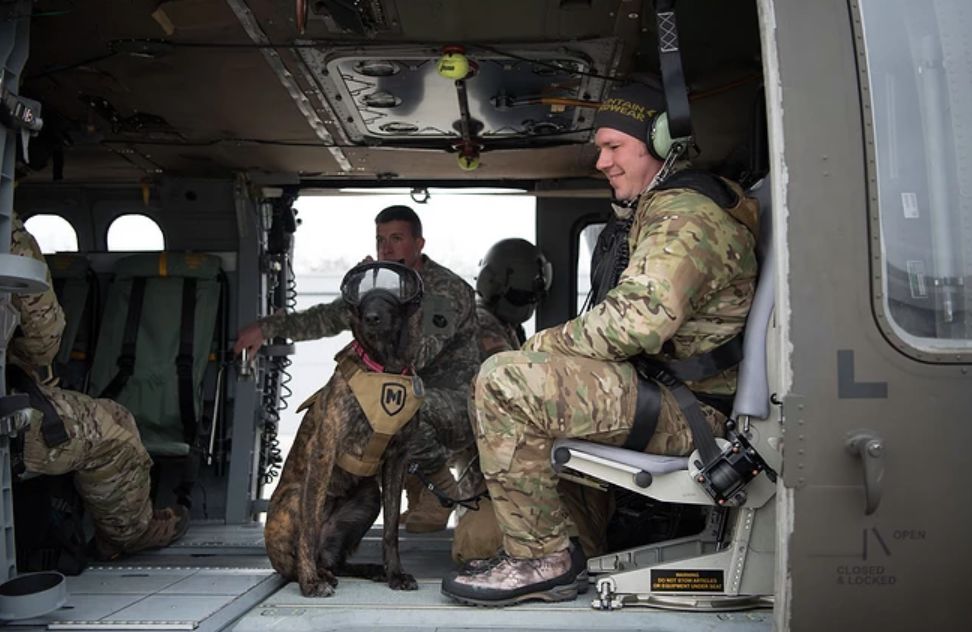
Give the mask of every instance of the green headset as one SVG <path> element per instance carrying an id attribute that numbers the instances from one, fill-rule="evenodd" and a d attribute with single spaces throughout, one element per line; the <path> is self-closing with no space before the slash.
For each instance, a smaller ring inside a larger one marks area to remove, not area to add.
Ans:
<path id="1" fill-rule="evenodd" d="M 651 155 L 655 158 L 662 161 L 666 159 L 672 147 L 672 140 L 669 127 L 669 120 L 666 112 L 661 112 L 654 116 L 648 128 L 648 133 L 645 142 Z"/>

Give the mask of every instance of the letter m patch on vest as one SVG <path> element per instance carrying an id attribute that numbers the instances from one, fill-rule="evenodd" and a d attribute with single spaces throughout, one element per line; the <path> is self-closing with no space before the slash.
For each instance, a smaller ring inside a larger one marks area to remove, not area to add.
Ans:
<path id="1" fill-rule="evenodd" d="M 404 408 L 407 396 L 405 387 L 398 383 L 390 382 L 386 382 L 382 384 L 380 396 L 381 405 L 384 411 L 390 416 L 395 416 Z"/>

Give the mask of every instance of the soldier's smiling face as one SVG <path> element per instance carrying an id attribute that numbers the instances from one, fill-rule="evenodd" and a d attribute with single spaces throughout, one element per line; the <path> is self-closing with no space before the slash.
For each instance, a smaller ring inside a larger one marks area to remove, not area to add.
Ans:
<path id="1" fill-rule="evenodd" d="M 422 249 L 425 243 L 424 238 L 415 236 L 409 223 L 403 220 L 395 220 L 387 222 L 376 224 L 376 254 L 379 261 L 388 261 L 399 262 L 416 270 L 421 260 Z"/>
<path id="2" fill-rule="evenodd" d="M 607 127 L 601 127 L 595 134 L 595 144 L 599 153 L 596 168 L 607 176 L 616 199 L 623 201 L 631 200 L 638 196 L 649 183 L 662 166 L 662 162 L 650 155 L 645 143 L 626 133 Z"/>

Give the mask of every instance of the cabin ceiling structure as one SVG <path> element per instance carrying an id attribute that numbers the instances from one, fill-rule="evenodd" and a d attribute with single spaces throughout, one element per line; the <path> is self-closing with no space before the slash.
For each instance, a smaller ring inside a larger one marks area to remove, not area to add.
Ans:
<path id="1" fill-rule="evenodd" d="M 33 4 L 30 53 L 20 92 L 42 103 L 45 129 L 30 145 L 28 182 L 129 182 L 164 175 L 223 176 L 242 171 L 284 181 L 335 179 L 367 182 L 406 180 L 539 180 L 596 176 L 590 126 L 593 108 L 573 105 L 571 100 L 599 101 L 617 76 L 657 83 L 658 69 L 653 2 L 646 0 L 297 0 L 129 0 L 41 0 Z M 729 158 L 748 139 L 762 75 L 755 4 L 684 0 L 678 6 L 681 43 L 702 161 L 711 166 Z M 466 80 L 475 142 L 482 148 L 478 169 L 464 172 L 457 163 L 461 126 L 455 85 L 434 70 L 445 46 L 462 46 L 479 71 Z"/>

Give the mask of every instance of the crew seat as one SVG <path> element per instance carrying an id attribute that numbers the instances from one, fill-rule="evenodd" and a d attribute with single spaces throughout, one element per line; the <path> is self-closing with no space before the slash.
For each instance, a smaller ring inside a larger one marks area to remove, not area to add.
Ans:
<path id="1" fill-rule="evenodd" d="M 93 396 L 114 399 L 129 409 L 135 417 L 144 444 L 152 456 L 179 457 L 188 455 L 195 441 L 202 412 L 202 384 L 213 345 L 225 281 L 218 256 L 205 254 L 162 252 L 128 256 L 116 262 L 114 277 L 109 286 L 88 391 Z"/>
<path id="2" fill-rule="evenodd" d="M 654 455 L 584 441 L 560 439 L 554 444 L 551 456 L 555 470 L 569 476 L 569 470 L 625 488 L 659 501 L 711 506 L 707 526 L 701 534 L 662 542 L 590 559 L 587 567 L 592 574 L 598 574 L 596 608 L 617 608 L 627 604 L 707 610 L 736 609 L 765 605 L 773 593 L 775 549 L 775 502 L 771 502 L 777 486 L 769 478 L 780 466 L 779 442 L 782 432 L 779 420 L 772 415 L 767 367 L 768 332 L 775 303 L 776 265 L 772 244 L 770 181 L 765 177 L 748 192 L 760 202 L 760 238 L 757 247 L 760 269 L 755 298 L 746 322 L 743 359 L 740 365 L 732 419 L 769 467 L 772 474 L 762 473 L 747 484 L 745 502 L 737 508 L 719 507 L 694 478 L 695 453 L 689 457 Z"/>

